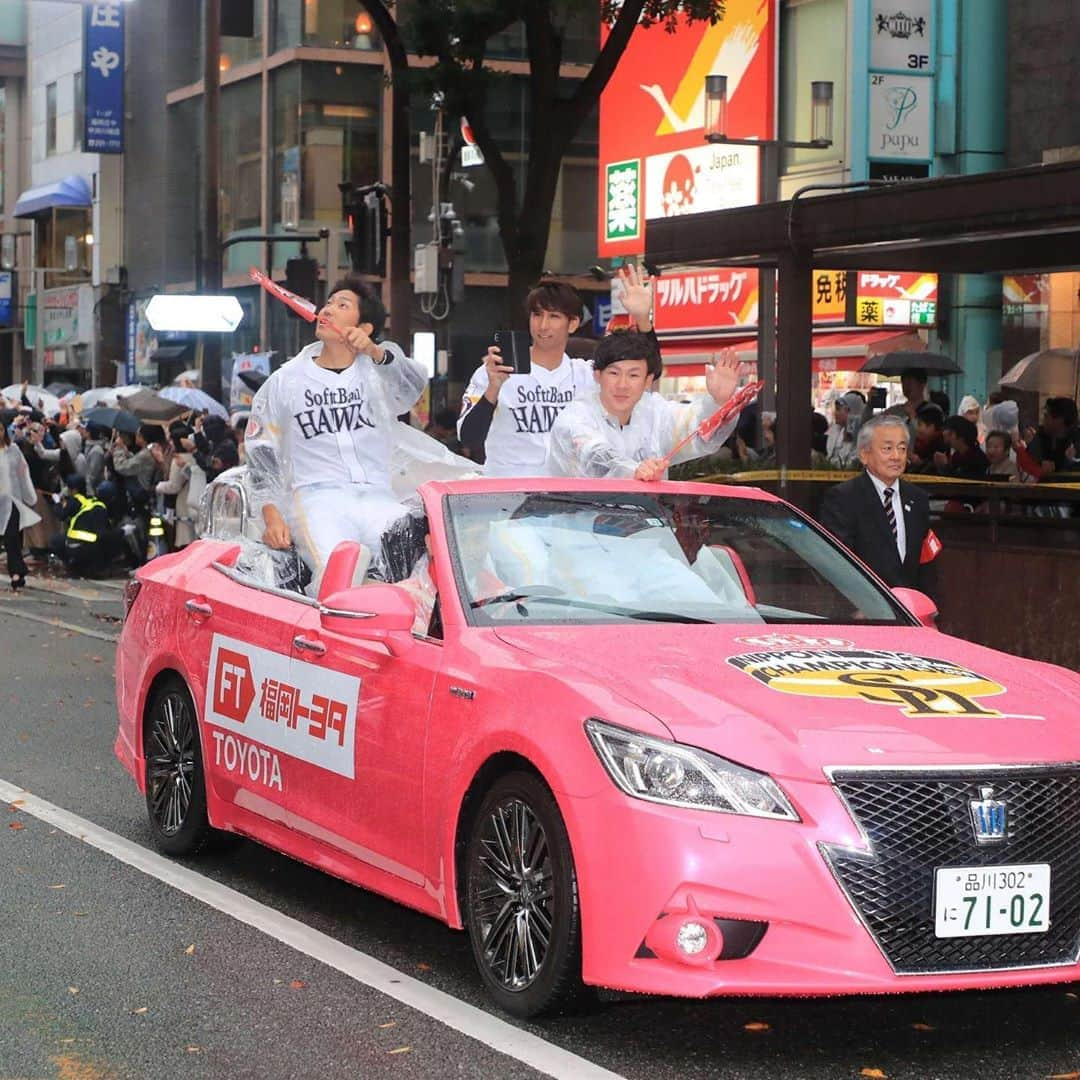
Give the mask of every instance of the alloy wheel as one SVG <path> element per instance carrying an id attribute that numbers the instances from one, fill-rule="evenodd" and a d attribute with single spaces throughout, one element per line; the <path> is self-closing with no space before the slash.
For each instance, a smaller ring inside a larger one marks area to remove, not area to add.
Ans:
<path id="1" fill-rule="evenodd" d="M 178 833 L 187 819 L 192 800 L 192 784 L 195 767 L 195 741 L 197 737 L 193 712 L 186 694 L 171 690 L 160 698 L 147 735 L 147 764 L 148 804 L 156 825 L 164 836 L 171 837 Z"/>
<path id="2" fill-rule="evenodd" d="M 481 935 L 482 955 L 493 978 L 507 991 L 520 991 L 531 985 L 536 979 L 548 954 L 552 938 L 554 895 L 552 866 L 547 833 L 530 806 L 519 798 L 507 798 L 492 807 L 482 827 L 474 896 L 476 920 Z"/>

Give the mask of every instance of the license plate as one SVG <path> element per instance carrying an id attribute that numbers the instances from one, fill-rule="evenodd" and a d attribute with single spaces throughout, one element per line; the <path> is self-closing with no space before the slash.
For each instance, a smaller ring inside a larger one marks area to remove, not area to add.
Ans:
<path id="1" fill-rule="evenodd" d="M 935 891 L 935 935 L 939 938 L 970 937 L 1029 933 L 1045 933 L 1049 928 L 1050 883 L 1051 869 L 1049 864 L 1018 864 L 1005 866 L 940 868 L 936 870 Z"/>

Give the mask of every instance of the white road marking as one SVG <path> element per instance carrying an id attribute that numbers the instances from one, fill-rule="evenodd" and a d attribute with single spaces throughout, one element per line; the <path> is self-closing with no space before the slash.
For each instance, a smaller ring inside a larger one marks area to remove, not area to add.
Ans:
<path id="1" fill-rule="evenodd" d="M 16 608 L 0 606 L 0 615 L 9 615 L 37 622 L 48 626 L 68 630 L 86 636 L 115 643 L 119 640 L 119 635 L 107 633 L 60 620 L 55 618 L 38 615 Z"/>
<path id="2" fill-rule="evenodd" d="M 302 953 L 383 994 L 394 999 L 495 1050 L 558 1080 L 624 1080 L 621 1076 L 420 981 L 293 918 L 130 841 L 10 783 L 0 779 L 0 801 L 18 804 L 17 809 L 62 831 L 121 862 Z"/>
<path id="3" fill-rule="evenodd" d="M 93 587 L 85 588 L 69 584 L 63 584 L 59 581 L 30 577 L 26 583 L 26 589 L 31 590 L 45 592 L 60 596 L 93 602 L 122 602 L 122 593 L 118 595 L 116 589 L 112 588 L 108 591 L 100 591 L 101 587 L 106 586 L 106 582 L 95 582 Z"/>

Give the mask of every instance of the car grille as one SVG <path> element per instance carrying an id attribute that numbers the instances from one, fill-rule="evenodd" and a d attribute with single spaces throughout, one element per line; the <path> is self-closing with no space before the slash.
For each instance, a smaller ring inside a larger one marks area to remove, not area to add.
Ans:
<path id="1" fill-rule="evenodd" d="M 841 886 L 897 974 L 974 971 L 1074 963 L 1080 946 L 1080 766 L 1057 767 L 923 772 L 833 770 L 831 779 L 871 846 L 870 855 L 823 844 L 821 848 Z M 1047 862 L 1051 867 L 1050 929 L 1045 933 L 951 938 L 935 937 L 934 900 L 935 870 L 940 867 L 1004 865 Z M 993 797 L 1008 804 L 1007 841 L 991 845 L 976 845 L 969 806 L 986 784 L 993 784 Z"/>

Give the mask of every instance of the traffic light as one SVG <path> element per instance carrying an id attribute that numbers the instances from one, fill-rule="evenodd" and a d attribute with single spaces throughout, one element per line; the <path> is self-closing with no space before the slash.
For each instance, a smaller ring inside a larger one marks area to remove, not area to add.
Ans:
<path id="1" fill-rule="evenodd" d="M 363 188 L 357 188 L 343 183 L 342 188 L 349 233 L 346 245 L 354 272 L 385 277 L 386 259 L 386 237 L 388 233 L 388 218 L 384 187 L 379 185 Z"/>
<path id="2" fill-rule="evenodd" d="M 285 286 L 290 292 L 317 303 L 316 294 L 318 278 L 318 265 L 315 259 L 305 256 L 289 258 L 286 263 Z M 301 317 L 291 307 L 287 307 L 287 312 L 290 317 L 295 318 Z"/>

